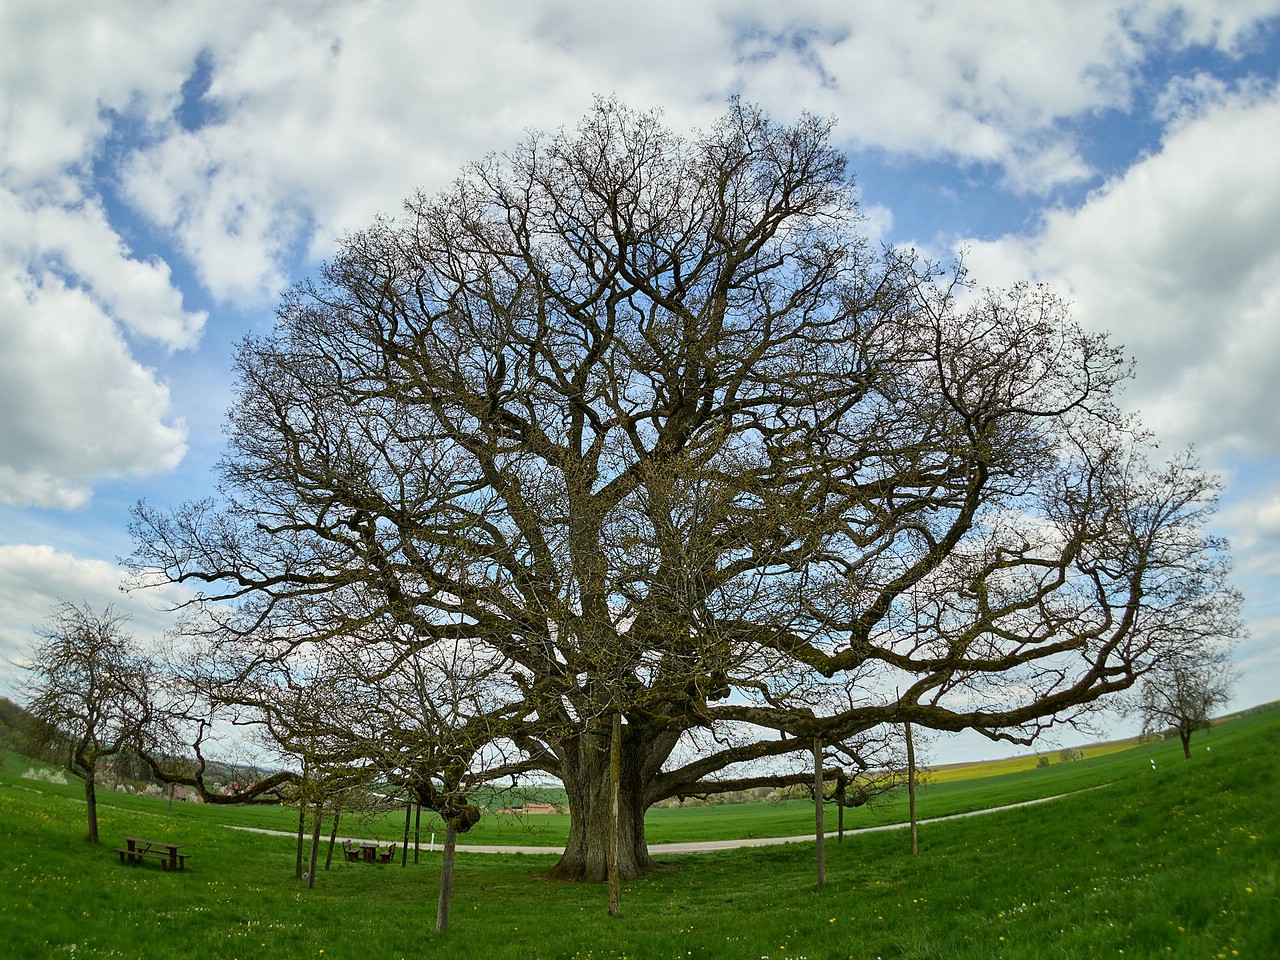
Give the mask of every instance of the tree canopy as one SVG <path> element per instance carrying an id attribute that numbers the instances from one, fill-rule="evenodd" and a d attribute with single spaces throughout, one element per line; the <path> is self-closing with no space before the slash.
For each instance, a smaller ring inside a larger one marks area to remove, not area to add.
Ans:
<path id="1" fill-rule="evenodd" d="M 143 753 L 154 739 L 158 725 L 152 688 L 153 670 L 124 627 L 128 618 L 109 608 L 97 612 L 87 605 L 62 602 L 54 608 L 28 661 L 23 696 L 28 716 L 23 733 L 24 747 L 57 762 L 84 782 L 88 842 L 99 843 L 95 788 L 104 759 L 122 760 Z"/>
<path id="2" fill-rule="evenodd" d="M 1202 637 L 1161 658 L 1143 677 L 1137 689 L 1132 709 L 1142 718 L 1145 733 L 1159 733 L 1171 728 L 1177 732 L 1185 759 L 1191 760 L 1190 740 L 1194 732 L 1210 728 L 1214 713 L 1226 705 L 1237 674 L 1231 663 L 1233 645 L 1223 637 Z"/>
<path id="3" fill-rule="evenodd" d="M 901 250 L 876 248 L 864 238 L 852 181 L 825 120 L 807 115 L 786 125 L 738 102 L 711 129 L 682 138 L 651 114 L 603 99 L 575 130 L 530 134 L 514 150 L 468 167 L 451 188 L 344 238 L 334 259 L 283 299 L 274 331 L 242 342 L 220 497 L 172 509 L 136 508 L 134 566 L 201 588 L 200 613 L 226 679 L 243 681 L 279 664 L 334 650 L 352 672 L 390 678 L 421 651 L 463 644 L 487 706 L 469 721 L 521 752 L 502 769 L 544 772 L 564 782 L 574 818 L 559 876 L 604 879 L 610 722 L 622 714 L 623 875 L 649 868 L 643 810 L 664 797 L 725 789 L 803 758 L 816 742 L 849 744 L 891 723 L 1022 740 L 1129 685 L 1177 638 L 1176 623 L 1191 616 L 1230 633 L 1237 615 L 1225 585 L 1225 553 L 1202 530 L 1218 488 L 1188 455 L 1152 466 L 1141 429 L 1115 409 L 1127 361 L 1103 336 L 1082 330 L 1051 291 L 1031 285 L 986 292 Z"/>

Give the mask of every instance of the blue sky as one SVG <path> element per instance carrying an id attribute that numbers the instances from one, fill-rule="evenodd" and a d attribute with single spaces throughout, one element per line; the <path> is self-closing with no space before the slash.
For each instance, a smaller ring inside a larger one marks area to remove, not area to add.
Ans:
<path id="1" fill-rule="evenodd" d="M 858 179 L 870 235 L 950 260 L 962 249 L 974 279 L 988 286 L 1043 279 L 1068 297 L 1085 325 L 1110 332 L 1138 362 L 1126 399 L 1171 452 L 1191 443 L 1227 483 L 1216 531 L 1230 538 L 1252 635 L 1239 647 L 1238 707 L 1280 697 L 1280 428 L 1274 396 L 1280 361 L 1280 0 L 1016 0 L 947 4 L 894 0 L 582 3 L 571 0 L 377 0 L 7 1 L 0 5 L 0 693 L 11 693 L 16 662 L 57 598 L 132 611 L 137 635 L 160 634 L 164 594 L 120 595 L 116 558 L 129 552 L 127 509 L 139 499 L 169 505 L 212 492 L 235 341 L 270 325 L 280 290 L 315 269 L 344 231 L 359 229 L 415 191 L 442 189 L 465 162 L 514 144 L 524 129 L 575 124 L 599 93 L 662 110 L 675 129 L 707 125 L 735 93 L 788 120 L 802 110 L 832 116 Z"/>

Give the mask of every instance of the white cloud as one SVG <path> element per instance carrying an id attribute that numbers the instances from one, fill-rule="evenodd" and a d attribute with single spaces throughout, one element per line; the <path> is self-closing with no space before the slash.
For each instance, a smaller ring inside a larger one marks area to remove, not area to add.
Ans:
<path id="1" fill-rule="evenodd" d="M 121 176 L 126 195 L 149 219 L 173 234 L 215 296 L 251 306 L 274 301 L 284 280 L 280 266 L 301 243 L 310 257 L 326 254 L 338 234 L 365 226 L 379 213 L 394 213 L 413 190 L 445 187 L 464 163 L 511 145 L 524 127 L 550 127 L 577 122 L 595 94 L 618 93 L 644 107 L 662 102 L 701 117 L 706 74 L 720 77 L 713 113 L 721 109 L 729 74 L 713 65 L 720 59 L 719 27 L 700 10 L 681 11 L 682 28 L 669 32 L 674 6 L 629 9 L 521 4 L 449 5 L 389 3 L 336 6 L 319 14 L 303 17 L 286 4 L 256 20 L 241 37 L 210 49 L 213 77 L 206 99 L 221 119 L 194 131 L 180 130 L 174 121 L 129 158 Z"/>
<path id="2" fill-rule="evenodd" d="M 1232 708 L 1239 709 L 1273 701 L 1277 698 L 1276 693 L 1275 678 L 1280 674 L 1280 616 L 1263 617 L 1256 616 L 1251 619 L 1251 634 L 1241 642 L 1235 653 L 1233 660 L 1238 673 L 1238 680 L 1232 689 Z"/>
<path id="3" fill-rule="evenodd" d="M 1033 194 L 1089 177 L 1092 172 L 1078 151 L 1075 123 L 1104 111 L 1130 109 L 1146 62 L 1162 49 L 1207 45 L 1233 55 L 1243 50 L 1280 8 L 1274 0 L 1199 0 L 1193 4 L 1178 0 L 1073 0 L 936 4 L 926 2 L 840 3 L 812 0 L 781 4 L 762 1 L 733 4 L 731 17 L 740 29 L 739 53 L 752 62 L 739 81 L 746 94 L 785 114 L 797 103 L 841 117 L 841 134 L 856 146 L 1003 168 L 1006 188 Z"/>
<path id="4" fill-rule="evenodd" d="M 1218 518 L 1218 524 L 1227 534 L 1238 558 L 1237 569 L 1240 575 L 1247 578 L 1265 576 L 1280 570 L 1280 488 L 1271 482 L 1262 488 L 1231 499 L 1222 509 Z M 1273 602 L 1276 598 L 1268 592 L 1261 598 Z"/>
<path id="5" fill-rule="evenodd" d="M 50 189 L 68 172 L 87 173 L 86 164 L 110 129 L 113 114 L 126 115 L 146 124 L 169 113 L 203 34 L 217 28 L 213 4 L 176 4 L 155 0 L 133 0 L 105 5 L 89 0 L 62 0 L 54 6 L 37 0 L 11 0 L 0 7 L 0 35 L 4 40 L 0 69 L 0 84 L 8 101 L 0 129 L 3 177 L 11 184 Z"/>
<path id="6" fill-rule="evenodd" d="M 1222 102 L 1231 93 L 1227 81 L 1201 71 L 1190 75 L 1175 77 L 1158 96 L 1153 112 L 1154 118 L 1169 125 L 1196 118 L 1205 107 Z"/>
<path id="7" fill-rule="evenodd" d="M 153 3 L 115 4 L 108 10 L 89 2 L 50 5 L 23 1 L 0 5 L 0 86 L 6 91 L 0 126 L 0 502 L 67 509 L 84 506 L 99 479 L 168 470 L 185 451 L 185 428 L 168 413 L 168 389 L 133 357 L 126 335 L 170 350 L 191 348 L 199 341 L 206 314 L 185 309 L 168 263 L 136 256 L 109 220 L 93 179 L 122 117 L 144 129 L 172 111 L 203 17 L 195 11 L 184 34 L 173 29 L 179 11 Z"/>
<path id="8" fill-rule="evenodd" d="M 21 672 L 16 664 L 29 650 L 37 629 L 47 623 L 53 609 L 59 602 L 86 603 L 96 611 L 111 606 L 116 612 L 130 617 L 125 629 L 142 643 L 158 639 L 175 624 L 168 610 L 189 596 L 187 591 L 171 586 L 153 591 L 122 593 L 121 588 L 123 573 L 120 568 L 101 560 L 87 559 L 42 545 L 0 545 L 0 581 L 7 586 L 0 594 L 0 689 L 12 690 Z"/>
<path id="9" fill-rule="evenodd" d="M 237 6 L 215 34 L 201 34 L 213 73 L 205 100 L 219 119 L 196 131 L 181 130 L 174 119 L 154 126 L 152 142 L 131 155 L 121 176 L 130 201 L 175 238 L 215 296 L 246 306 L 270 303 L 284 284 L 286 260 L 301 248 L 311 259 L 327 254 L 335 237 L 391 211 L 415 188 L 439 189 L 469 160 L 510 145 L 520 127 L 554 127 L 581 117 L 592 95 L 616 93 L 638 106 L 664 105 L 677 128 L 710 119 L 734 91 L 787 118 L 803 107 L 840 117 L 839 135 L 856 147 L 991 165 L 1004 171 L 1007 188 L 1034 194 L 1093 175 L 1074 142 L 1071 121 L 1128 104 L 1152 40 L 1175 47 L 1195 41 L 1234 50 L 1277 3 L 1074 0 L 1052 2 L 963 4 L 731 0 L 690 5 L 667 0 L 641 5 L 497 1 L 469 5 L 375 0 L 358 4 L 263 4 L 250 17 Z M 198 25 L 175 44 L 194 62 Z"/>
<path id="10" fill-rule="evenodd" d="M 145 473 L 173 468 L 185 453 L 185 428 L 181 422 L 167 423 L 168 389 L 131 357 L 113 322 L 84 291 L 66 286 L 59 277 L 47 273 L 38 278 L 0 270 L 0 501 L 15 505 L 72 509 L 89 502 L 92 483 L 102 478 Z"/>
<path id="11" fill-rule="evenodd" d="M 767 103 L 818 98 L 818 109 L 840 115 L 843 133 L 858 146 L 1001 165 L 1044 164 L 1033 159 L 1046 146 L 1054 153 L 1071 155 L 1053 128 L 1057 121 L 1085 110 L 1122 105 L 1128 96 L 1128 74 L 1138 54 L 1110 8 L 1081 8 L 1081 4 L 846 4 L 838 17 L 825 2 L 775 6 L 757 16 L 766 31 L 745 51 L 765 64 L 754 66 L 747 80 L 748 92 Z M 1071 158 L 1058 175 L 1076 177 L 1080 163 Z"/>
<path id="12" fill-rule="evenodd" d="M 176 264 L 150 257 L 148 243 L 178 249 L 214 300 L 257 309 L 271 305 L 302 259 L 315 262 L 344 231 L 361 228 L 416 189 L 438 190 L 468 161 L 511 145 L 523 129 L 575 124 L 595 94 L 615 94 L 639 108 L 661 105 L 676 130 L 711 121 L 734 91 L 788 120 L 802 109 L 838 118 L 837 136 L 849 147 L 957 165 L 984 183 L 1030 196 L 1094 176 L 1078 138 L 1092 119 L 1146 104 L 1146 67 L 1168 52 L 1205 44 L 1230 57 L 1245 53 L 1280 12 L 1280 0 L 981 0 L 965 4 L 915 0 L 716 0 L 635 4 L 565 0 L 117 0 L 5 0 L 0 10 L 0 441 L 0 501 L 66 509 L 85 505 L 99 480 L 168 470 L 183 457 L 186 433 L 161 375 L 137 359 L 142 349 L 196 350 L 210 319 L 184 305 Z M 1141 361 L 1132 398 L 1166 439 L 1279 457 L 1280 432 L 1267 388 L 1277 380 L 1280 295 L 1280 189 L 1272 172 L 1280 114 L 1274 90 L 1200 74 L 1171 83 L 1157 102 L 1157 119 L 1169 125 L 1159 150 L 1107 184 L 1078 208 L 1051 213 L 1036 235 L 973 245 L 974 275 L 989 283 L 1043 275 L 1073 294 L 1087 323 L 1112 329 Z M 41 608 L 22 614 L 22 630 L 44 617 L 49 595 L 93 596 L 110 571 L 42 547 L 0 548 L 0 605 L 33 590 Z M 183 86 L 208 67 L 202 124 L 191 124 Z M 1261 538 L 1245 551 L 1250 570 L 1267 577 L 1280 558 Z M 887 239 L 895 215 L 883 206 L 869 209 L 871 232 Z M 1270 532 L 1277 508 L 1263 504 L 1247 520 Z"/>
<path id="13" fill-rule="evenodd" d="M 5 388 L 28 406 L 92 413 L 83 398 L 62 405 L 51 385 L 80 381 L 95 364 L 117 383 L 112 412 L 135 438 L 76 462 L 71 452 L 108 417 L 89 417 L 68 440 L 36 443 L 0 479 L 7 500 L 66 505 L 83 502 L 95 477 L 163 468 L 180 448 L 180 429 L 165 420 L 162 385 L 130 357 L 130 346 L 111 325 L 174 350 L 190 348 L 199 340 L 207 317 L 186 309 L 167 263 L 133 255 L 96 190 L 112 186 L 184 253 L 214 298 L 257 309 L 272 304 L 301 254 L 310 261 L 328 253 L 335 238 L 396 207 L 414 188 L 439 189 L 465 161 L 510 144 L 521 127 L 547 128 L 577 121 L 595 94 L 615 93 L 641 107 L 662 103 L 677 129 L 711 119 L 734 90 L 787 118 L 802 107 L 840 117 L 839 135 L 856 146 L 1003 169 L 1005 186 L 1028 193 L 1091 175 L 1072 137 L 1073 120 L 1130 105 L 1138 73 L 1154 48 L 1209 44 L 1231 54 L 1248 47 L 1263 19 L 1280 9 L 1275 0 L 1067 0 L 966 4 L 729 0 L 693 5 L 663 0 L 645 6 L 562 1 L 453 4 L 404 0 L 186 3 L 140 0 L 103 7 L 88 0 L 57 5 L 17 0 L 0 10 L 0 79 L 9 95 L 0 146 L 0 269 L 29 301 L 4 319 L 6 342 L 40 349 L 28 326 L 46 321 L 50 305 L 68 298 L 80 330 L 103 326 L 82 341 L 107 344 L 94 355 L 65 345 L 48 356 L 19 356 L 7 362 L 21 374 Z M 1169 196 L 1173 179 L 1199 166 L 1249 158 L 1240 133 L 1231 150 L 1192 141 L 1233 112 L 1231 96 L 1203 78 L 1169 88 L 1161 109 L 1178 121 L 1161 156 L 1140 165 L 1077 213 L 1051 218 L 1035 251 L 1007 252 L 1048 271 L 1078 255 L 1084 265 L 1071 279 L 1082 303 L 1120 272 L 1106 263 L 1118 253 L 1128 269 L 1117 303 L 1122 336 L 1185 388 L 1233 391 L 1233 410 L 1257 398 L 1194 349 L 1198 294 L 1232 311 L 1242 336 L 1222 344 L 1219 359 L 1256 368 L 1263 362 L 1242 338 L 1248 327 L 1263 328 L 1273 304 L 1265 280 L 1227 304 L 1193 278 L 1235 255 L 1247 212 L 1215 231 L 1223 243 L 1206 252 L 1202 227 L 1219 202 Z M 207 72 L 206 125 L 184 129 L 184 85 L 198 68 Z M 1213 431 L 1209 421 L 1160 395 L 1153 417 Z M 1187 327 L 1181 339 L 1145 329 L 1157 318 Z M 31 432 L 8 417 L 2 442 Z M 1244 179 L 1265 176 L 1256 153 Z M 84 379 L 94 393 L 110 377 Z M 1140 289 L 1133 278 L 1159 281 Z"/>
<path id="14" fill-rule="evenodd" d="M 1234 658 L 1240 673 L 1233 700 L 1235 706 L 1244 707 L 1276 699 L 1276 678 L 1280 673 L 1280 607 L 1275 587 L 1277 574 L 1280 570 L 1280 487 L 1263 482 L 1262 488 L 1243 496 L 1230 496 L 1214 524 L 1229 537 L 1235 562 L 1233 579 L 1246 597 L 1244 612 L 1250 634 L 1240 642 Z M 1274 465 L 1264 473 L 1271 479 L 1275 474 Z"/>
<path id="15" fill-rule="evenodd" d="M 0 223 L 5 224 L 0 237 L 0 265 L 16 272 L 52 272 L 83 288 L 101 307 L 131 333 L 173 349 L 191 348 L 198 342 L 207 314 L 184 311 L 181 292 L 174 286 L 169 266 L 159 259 L 137 260 L 109 224 L 99 200 L 88 197 L 71 206 L 48 204 L 26 205 L 14 194 L 0 189 Z"/>
<path id="16" fill-rule="evenodd" d="M 1221 452 L 1231 449 L 1261 456 L 1280 456 L 1280 425 L 1273 413 L 1273 386 L 1280 378 L 1280 272 L 1280 181 L 1274 175 L 1274 160 L 1280 145 L 1280 91 L 1249 86 L 1229 96 L 1219 93 L 1174 121 L 1159 149 L 1094 194 L 1080 208 L 1052 211 L 1034 237 L 1007 237 L 992 243 L 971 243 L 969 262 L 980 282 L 1000 284 L 1032 275 L 1050 280 L 1074 298 L 1078 315 L 1091 327 L 1108 330 L 1138 358 L 1138 377 L 1128 397 L 1161 438 Z"/>
<path id="17" fill-rule="evenodd" d="M 1148 0 L 1120 4 L 1125 20 L 1134 31 L 1149 38 L 1160 38 L 1174 47 L 1183 48 L 1193 45 L 1205 45 L 1231 55 L 1237 55 L 1247 50 L 1279 12 L 1273 0 Z"/>

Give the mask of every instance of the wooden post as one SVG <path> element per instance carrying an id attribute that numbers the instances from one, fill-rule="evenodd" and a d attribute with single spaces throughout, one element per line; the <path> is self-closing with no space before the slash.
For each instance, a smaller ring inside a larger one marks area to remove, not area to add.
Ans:
<path id="1" fill-rule="evenodd" d="M 842 844 L 844 831 L 844 815 L 846 795 L 846 788 L 847 780 L 842 770 L 838 777 L 836 794 L 838 819 L 838 843 Z"/>
<path id="2" fill-rule="evenodd" d="M 415 865 L 419 863 L 420 833 L 420 823 L 422 806 L 419 802 L 415 807 L 414 832 L 414 861 Z"/>
<path id="3" fill-rule="evenodd" d="M 323 802 L 317 800 L 315 807 L 309 864 L 307 875 L 307 888 L 314 888 L 322 822 Z"/>
<path id="4" fill-rule="evenodd" d="M 406 815 L 402 847 L 402 868 L 407 865 L 407 858 L 413 803 L 411 799 L 406 805 Z"/>
<path id="5" fill-rule="evenodd" d="M 298 801 L 299 803 L 299 815 L 297 833 L 295 875 L 297 878 L 301 879 L 303 872 L 303 849 L 305 829 L 305 802 L 300 794 Z"/>
<path id="6" fill-rule="evenodd" d="M 621 711 L 616 711 L 613 717 L 610 747 L 610 770 L 611 808 L 610 841 L 608 875 L 608 912 L 610 916 L 619 916 L 620 912 L 620 787 L 621 765 Z"/>
<path id="7" fill-rule="evenodd" d="M 305 829 L 306 797 L 309 793 L 309 765 L 304 755 L 302 765 L 301 781 L 298 786 L 297 800 L 299 805 L 299 814 L 297 832 L 295 875 L 299 880 L 303 877 L 303 849 Z"/>
<path id="8" fill-rule="evenodd" d="M 436 926 L 437 933 L 444 933 L 448 926 L 456 844 L 456 834 L 455 821 L 445 811 L 445 830 Z"/>
<path id="9" fill-rule="evenodd" d="M 820 739 L 815 737 L 813 745 L 816 858 L 817 880 L 819 886 L 825 886 L 825 838 L 823 794 L 824 790 L 822 762 L 822 747 Z"/>
<path id="10" fill-rule="evenodd" d="M 910 834 L 911 853 L 915 856 L 918 852 L 918 837 L 917 826 L 915 760 L 913 736 L 910 722 L 904 723 L 907 750 L 908 768 Z"/>
<path id="11" fill-rule="evenodd" d="M 330 871 L 334 847 L 335 845 L 341 811 L 341 807 L 335 807 L 332 828 L 327 851 L 325 866 L 326 871 Z"/>

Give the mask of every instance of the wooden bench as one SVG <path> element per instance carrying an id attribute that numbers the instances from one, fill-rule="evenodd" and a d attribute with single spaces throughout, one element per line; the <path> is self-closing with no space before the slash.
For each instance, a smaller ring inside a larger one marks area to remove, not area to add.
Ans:
<path id="1" fill-rule="evenodd" d="M 186 860 L 191 854 L 179 853 L 172 855 L 162 850 L 138 850 L 130 851 L 124 848 L 113 848 L 113 852 L 118 853 L 122 862 L 145 859 L 156 859 L 166 871 L 170 869 L 184 870 Z"/>
<path id="2" fill-rule="evenodd" d="M 133 837 L 124 837 L 126 847 L 112 848 L 119 856 L 122 863 L 140 862 L 144 859 L 153 859 L 159 861 L 163 870 L 185 870 L 185 861 L 191 854 L 178 852 L 182 845 Z"/>

